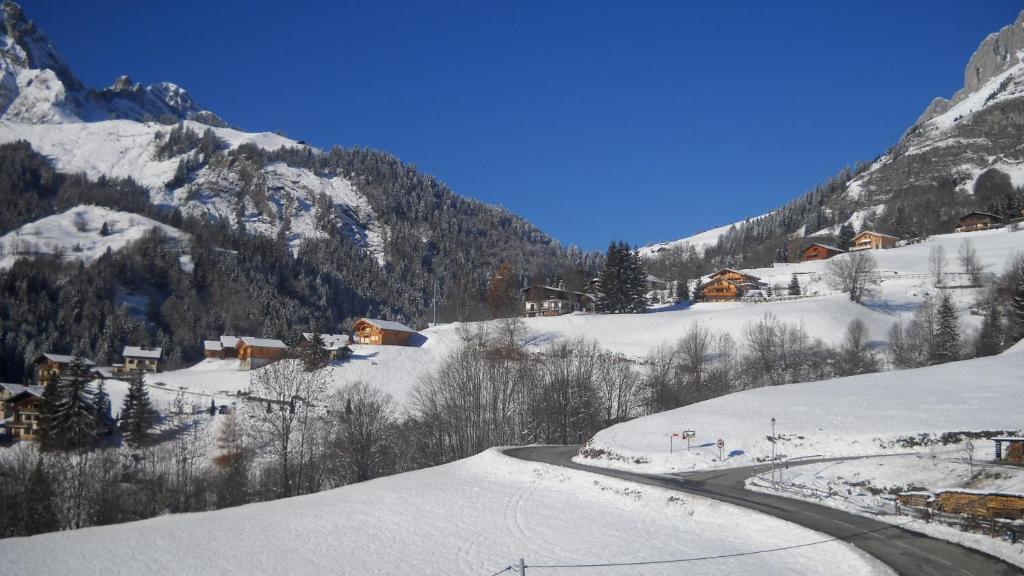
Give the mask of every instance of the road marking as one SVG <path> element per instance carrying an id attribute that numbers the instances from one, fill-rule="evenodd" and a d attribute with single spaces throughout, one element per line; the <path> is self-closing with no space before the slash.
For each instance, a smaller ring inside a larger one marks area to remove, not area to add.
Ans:
<path id="1" fill-rule="evenodd" d="M 973 576 L 975 575 L 971 572 L 965 569 L 961 568 L 961 571 L 969 576 Z"/>
<path id="2" fill-rule="evenodd" d="M 840 520 L 834 520 L 835 523 L 842 525 L 855 530 L 859 530 L 860 529 L 856 526 Z"/>
<path id="3" fill-rule="evenodd" d="M 893 543 L 897 545 L 912 551 L 916 553 L 917 549 L 913 547 L 907 545 L 899 541 L 893 539 Z"/>
<path id="4" fill-rule="evenodd" d="M 867 533 L 870 535 L 880 539 L 886 540 L 887 538 L 875 532 L 869 532 L 871 533 Z"/>
<path id="5" fill-rule="evenodd" d="M 813 512 L 805 512 L 805 514 L 816 518 L 824 520 L 826 519 L 825 517 L 820 515 Z"/>
<path id="6" fill-rule="evenodd" d="M 932 556 L 933 559 L 938 561 L 942 563 L 951 568 L 953 567 L 953 564 L 941 558 L 936 556 Z"/>

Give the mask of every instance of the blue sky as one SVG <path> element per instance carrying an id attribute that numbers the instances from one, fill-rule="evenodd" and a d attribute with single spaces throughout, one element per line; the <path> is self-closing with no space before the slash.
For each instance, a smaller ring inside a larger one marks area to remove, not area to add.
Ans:
<path id="1" fill-rule="evenodd" d="M 642 1 L 299 2 L 179 0 L 171 4 L 118 0 L 96 2 L 29 1 L 23 4 L 87 85 L 107 86 L 121 73 L 145 83 L 169 80 L 186 87 L 197 101 L 244 130 L 278 130 L 318 146 L 365 146 L 388 151 L 447 182 L 457 193 L 504 205 L 567 244 L 602 250 L 612 238 L 638 244 L 671 239 L 764 212 L 802 193 L 855 160 L 869 160 L 893 144 L 935 96 L 949 96 L 962 85 L 965 62 L 986 35 L 1012 22 L 1022 5 L 1009 1 L 716 2 Z"/>

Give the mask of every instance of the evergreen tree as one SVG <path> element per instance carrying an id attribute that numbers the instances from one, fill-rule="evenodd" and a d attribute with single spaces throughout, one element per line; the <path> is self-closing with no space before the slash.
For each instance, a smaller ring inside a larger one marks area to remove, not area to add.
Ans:
<path id="1" fill-rule="evenodd" d="M 208 408 L 208 412 L 210 416 L 215 416 L 217 413 L 217 409 L 214 398 L 211 398 L 210 407 Z"/>
<path id="2" fill-rule="evenodd" d="M 1018 342 L 1024 339 L 1024 270 L 1018 272 L 1018 276 L 1011 300 L 1009 309 L 1012 325 L 1012 331 L 1010 335 L 1012 343 Z"/>
<path id="3" fill-rule="evenodd" d="M 104 381 L 101 379 L 96 390 L 94 404 L 94 411 L 96 420 L 98 427 L 98 434 L 101 436 L 109 435 L 112 431 L 113 423 L 111 412 L 111 401 L 109 396 L 105 389 Z"/>
<path id="4" fill-rule="evenodd" d="M 975 347 L 975 354 L 980 357 L 999 354 L 1003 349 L 1004 328 L 999 308 L 995 302 L 990 302 L 987 307 L 979 332 Z"/>
<path id="5" fill-rule="evenodd" d="M 624 311 L 628 288 L 624 277 L 626 265 L 625 260 L 627 256 L 620 248 L 621 243 L 611 242 L 608 248 L 604 264 L 598 276 L 598 297 L 596 305 L 597 312 L 618 313 Z"/>
<path id="6" fill-rule="evenodd" d="M 953 361 L 960 358 L 960 340 L 957 314 L 951 296 L 947 293 L 943 293 L 937 312 L 937 321 L 931 363 L 936 364 Z"/>
<path id="7" fill-rule="evenodd" d="M 848 222 L 841 225 L 838 235 L 838 247 L 843 250 L 848 250 L 852 243 L 853 238 L 855 237 L 856 233 L 852 225 Z"/>
<path id="8" fill-rule="evenodd" d="M 690 300 L 688 280 L 684 279 L 677 281 L 675 294 L 677 299 L 680 301 L 686 301 Z"/>
<path id="9" fill-rule="evenodd" d="M 29 535 L 60 530 L 59 519 L 57 512 L 58 496 L 51 477 L 44 466 L 42 457 L 37 456 L 25 487 L 18 517 L 10 520 L 18 520 L 18 535 Z"/>
<path id="10" fill-rule="evenodd" d="M 625 254 L 626 267 L 625 276 L 627 287 L 627 300 L 625 304 L 625 311 L 631 313 L 643 313 L 647 307 L 647 299 L 648 287 L 647 278 L 648 274 L 645 266 L 638 252 L 630 249 L 623 243 L 621 247 Z"/>
<path id="11" fill-rule="evenodd" d="M 105 237 L 110 235 L 111 233 L 107 222 L 105 221 L 104 221 L 100 228 L 99 233 L 100 235 Z"/>
<path id="12" fill-rule="evenodd" d="M 324 340 L 319 332 L 314 332 L 308 346 L 302 349 L 301 356 L 301 360 L 305 370 L 311 372 L 325 367 L 328 363 L 330 359 L 330 354 L 325 348 Z"/>
<path id="13" fill-rule="evenodd" d="M 788 294 L 791 296 L 797 296 L 801 295 L 801 288 L 797 277 L 795 273 L 794 273 L 791 278 L 788 288 Z"/>
<path id="14" fill-rule="evenodd" d="M 134 448 L 145 445 L 150 438 L 151 431 L 156 421 L 156 412 L 152 406 L 148 392 L 145 387 L 143 376 L 137 373 L 130 376 L 128 392 L 123 402 L 120 418 L 120 428 L 127 444 Z"/>
<path id="15" fill-rule="evenodd" d="M 52 427 L 56 417 L 61 398 L 61 389 L 58 379 L 52 377 L 44 386 L 40 419 L 40 445 L 43 450 L 51 450 L 60 448 L 58 443 L 56 434 L 52 433 Z"/>
<path id="16" fill-rule="evenodd" d="M 74 449 L 90 447 L 95 441 L 100 429 L 96 416 L 95 395 L 90 384 L 91 376 L 81 357 L 75 356 L 61 375 L 57 384 L 57 398 L 51 409 L 51 414 L 44 414 L 45 418 L 43 426 L 47 429 L 48 446 L 60 449 Z"/>

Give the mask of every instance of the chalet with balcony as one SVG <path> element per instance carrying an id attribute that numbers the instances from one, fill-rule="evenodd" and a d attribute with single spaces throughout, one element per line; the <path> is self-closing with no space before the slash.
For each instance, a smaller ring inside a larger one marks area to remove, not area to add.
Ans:
<path id="1" fill-rule="evenodd" d="M 410 338 L 419 332 L 399 322 L 366 318 L 361 318 L 353 324 L 354 341 L 359 344 L 407 346 L 411 344 Z"/>
<path id="2" fill-rule="evenodd" d="M 889 235 L 872 231 L 862 231 L 853 238 L 851 245 L 850 251 L 856 251 L 874 249 L 885 249 L 894 248 L 899 238 Z"/>
<path id="3" fill-rule="evenodd" d="M 41 418 L 43 406 L 43 388 L 39 386 L 28 386 L 18 393 L 3 401 L 4 425 L 7 434 L 12 440 L 34 441 L 39 439 L 41 427 Z"/>
<path id="4" fill-rule="evenodd" d="M 725 268 L 710 275 L 707 281 L 701 284 L 697 289 L 694 301 L 701 302 L 734 301 L 743 298 L 753 292 L 760 292 L 766 288 L 767 284 L 761 281 L 758 277 L 727 268 Z"/>
<path id="5" fill-rule="evenodd" d="M 242 370 L 250 370 L 262 367 L 283 359 L 289 347 L 279 339 L 259 338 L 244 336 L 237 339 L 237 355 Z"/>
<path id="6" fill-rule="evenodd" d="M 548 316 L 555 316 L 584 311 L 592 311 L 594 306 L 594 298 L 589 294 L 568 290 L 562 287 L 555 287 L 543 285 L 531 285 L 521 290 L 524 304 L 524 313 L 525 317 Z"/>
<path id="7" fill-rule="evenodd" d="M 348 345 L 350 338 L 348 335 L 340 334 L 319 334 L 322 344 L 322 348 L 328 352 L 331 360 L 339 360 L 347 358 L 352 354 L 352 350 Z M 303 349 L 308 348 L 312 345 L 316 334 L 307 332 L 302 334 L 299 342 L 298 347 Z"/>
<path id="8" fill-rule="evenodd" d="M 1002 218 L 994 214 L 983 212 L 970 212 L 960 218 L 958 226 L 955 228 L 955 232 L 970 232 L 990 229 L 1000 227 L 1004 224 Z"/>
<path id="9" fill-rule="evenodd" d="M 59 379 L 75 357 L 68 355 L 50 353 L 45 353 L 37 357 L 33 364 L 35 381 L 37 385 L 44 386 L 52 380 Z M 79 358 L 91 372 L 96 365 L 90 360 L 86 358 Z"/>
<path id="10" fill-rule="evenodd" d="M 813 243 L 803 249 L 801 261 L 806 262 L 806 261 L 825 260 L 841 254 L 844 254 L 846 251 L 834 246 L 818 243 Z"/>

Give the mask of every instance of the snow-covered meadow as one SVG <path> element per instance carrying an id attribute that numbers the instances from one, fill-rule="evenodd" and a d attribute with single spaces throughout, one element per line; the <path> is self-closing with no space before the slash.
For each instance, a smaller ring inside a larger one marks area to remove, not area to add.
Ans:
<path id="1" fill-rule="evenodd" d="M 581 463 L 653 473 L 668 473 L 711 468 L 755 465 L 769 460 L 772 454 L 771 419 L 775 419 L 777 457 L 784 460 L 801 457 L 846 457 L 925 450 L 945 432 L 1022 431 L 1021 415 L 1024 405 L 1019 392 L 1024 386 L 1024 350 L 1014 349 L 1001 355 L 910 370 L 877 373 L 823 381 L 754 389 L 724 396 L 613 426 L 597 433 L 587 445 L 589 457 L 576 457 Z M 679 449 L 670 454 L 669 433 L 695 430 L 692 450 Z M 723 458 L 719 460 L 718 439 L 724 440 Z"/>
<path id="2" fill-rule="evenodd" d="M 724 503 L 563 468 L 513 459 L 494 449 L 471 458 L 437 467 L 384 478 L 316 494 L 204 513 L 168 516 L 127 524 L 0 540 L 0 562 L 10 573 L 28 575 L 86 573 L 114 576 L 145 573 L 152 576 L 213 573 L 229 575 L 290 574 L 493 574 L 522 557 L 530 565 L 675 559 L 761 550 L 824 540 L 821 534 Z M 817 575 L 824 564 L 837 576 L 892 574 L 885 566 L 846 543 L 832 542 L 802 548 L 735 558 L 685 563 L 687 574 L 721 575 L 763 573 L 786 575 Z M 679 574 L 680 564 L 644 566 L 644 574 Z M 536 569 L 537 574 L 579 574 L 579 570 Z"/>

